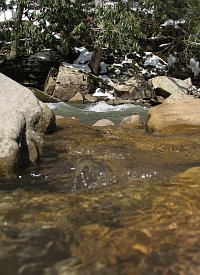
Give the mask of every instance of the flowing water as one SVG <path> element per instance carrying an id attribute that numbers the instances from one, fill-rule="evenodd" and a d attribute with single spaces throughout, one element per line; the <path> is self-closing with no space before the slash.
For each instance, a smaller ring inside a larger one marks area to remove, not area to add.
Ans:
<path id="1" fill-rule="evenodd" d="M 184 136 L 167 136 L 151 135 L 140 129 L 125 129 L 117 126 L 102 128 L 96 128 L 77 124 L 73 119 L 58 121 L 58 131 L 46 136 L 43 154 L 38 163 L 22 171 L 11 179 L 0 179 L 0 269 L 2 275 L 41 275 L 70 275 L 151 274 L 200 274 L 200 235 L 200 133 L 188 134 Z M 81 110 L 68 106 L 72 111 L 69 116 L 75 116 L 80 112 L 81 119 L 84 112 L 88 124 L 92 124 L 96 113 L 90 109 Z M 88 118 L 88 113 L 92 114 L 93 118 Z"/>
<path id="2" fill-rule="evenodd" d="M 59 115 L 65 117 L 72 117 L 77 119 L 82 123 L 86 125 L 90 125 L 94 124 L 97 120 L 102 119 L 109 119 L 115 123 L 115 124 L 119 124 L 122 119 L 128 116 L 135 115 L 133 114 L 138 114 L 142 117 L 140 118 L 145 118 L 146 115 L 148 110 L 146 107 L 142 107 L 138 105 L 128 104 L 119 105 L 115 106 L 109 105 L 105 102 L 104 101 L 100 101 L 100 102 L 92 104 L 67 104 L 63 102 L 59 103 L 49 103 L 48 106 L 54 111 L 56 115 Z"/>

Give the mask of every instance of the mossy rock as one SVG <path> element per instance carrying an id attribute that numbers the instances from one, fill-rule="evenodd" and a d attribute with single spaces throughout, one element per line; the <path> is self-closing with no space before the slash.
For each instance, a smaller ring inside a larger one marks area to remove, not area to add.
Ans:
<path id="1" fill-rule="evenodd" d="M 32 90 L 36 97 L 41 101 L 45 103 L 56 103 L 62 101 L 60 100 L 55 98 L 49 95 L 45 94 L 41 91 L 35 88 L 31 87 L 30 90 Z"/>

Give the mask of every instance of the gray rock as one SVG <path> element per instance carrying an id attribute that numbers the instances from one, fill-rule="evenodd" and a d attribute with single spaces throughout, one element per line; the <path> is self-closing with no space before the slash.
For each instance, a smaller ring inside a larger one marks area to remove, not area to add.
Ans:
<path id="1" fill-rule="evenodd" d="M 14 173 L 12 172 L 16 169 L 18 164 L 20 160 L 20 150 L 22 146 L 23 132 L 24 132 L 25 124 L 25 118 L 23 114 L 16 110 L 14 114 L 12 109 L 8 107 L 7 112 L 5 112 L 5 108 L 1 105 L 0 114 L 0 130 L 1 128 L 0 136 L 0 176 Z"/>
<path id="2" fill-rule="evenodd" d="M 165 98 L 165 99 L 169 97 L 169 96 L 173 96 L 173 100 L 176 100 L 176 96 L 179 99 L 181 94 L 184 99 L 189 95 L 195 93 L 197 89 L 193 86 L 190 78 L 183 80 L 165 76 L 158 76 L 149 80 L 148 83 L 149 87 L 155 91 L 157 96 L 161 96 Z"/>
<path id="3" fill-rule="evenodd" d="M 19 84 L 2 74 L 0 74 L 0 99 L 1 103 L 0 116 L 0 167 L 0 176 L 8 176 L 14 173 L 20 165 L 21 162 L 25 163 L 31 162 L 35 162 L 39 156 L 41 151 L 43 140 L 43 136 L 44 134 L 50 126 L 54 119 L 52 115 L 45 115 L 45 111 L 41 107 L 38 100 L 34 95 L 33 92 Z"/>
<path id="4" fill-rule="evenodd" d="M 42 114 L 39 121 L 38 126 L 38 131 L 41 132 L 45 133 L 49 133 L 54 131 L 56 127 L 56 122 L 55 124 L 56 119 L 55 115 L 51 109 L 47 107 L 48 106 L 44 103 L 40 101 L 39 102 L 41 108 Z"/>
<path id="5" fill-rule="evenodd" d="M 94 84 L 92 79 L 89 74 L 84 73 L 74 69 L 66 67 L 66 68 L 61 66 L 59 69 L 59 72 L 56 79 L 56 85 L 53 94 L 54 97 L 61 99 L 61 100 L 66 102 L 68 101 L 75 96 L 78 92 L 82 94 L 83 95 L 87 94 L 93 91 L 94 89 Z"/>
<path id="6" fill-rule="evenodd" d="M 147 83 L 145 79 L 137 76 L 138 77 L 133 77 L 131 78 L 123 84 L 114 84 L 113 87 L 118 95 L 123 98 L 124 97 L 126 97 L 128 99 L 135 99 L 133 100 L 142 99 L 150 99 L 155 97 L 155 93 L 153 89 L 149 89 L 147 86 Z"/>

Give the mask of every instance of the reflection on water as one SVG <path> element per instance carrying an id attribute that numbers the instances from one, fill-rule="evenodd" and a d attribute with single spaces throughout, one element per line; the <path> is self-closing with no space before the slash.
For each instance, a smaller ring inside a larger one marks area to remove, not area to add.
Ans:
<path id="1" fill-rule="evenodd" d="M 75 127 L 70 125 L 51 135 L 46 137 L 46 144 L 44 148 L 44 154 L 39 163 L 21 172 L 15 179 L 10 180 L 0 179 L 0 261 L 1 275 L 33 275 L 37 274 L 56 275 L 131 274 L 200 274 L 200 258 L 200 202 L 199 198 L 200 190 L 200 154 L 199 137 L 163 137 L 147 135 L 143 132 L 118 128 L 95 129 L 79 125 Z"/>

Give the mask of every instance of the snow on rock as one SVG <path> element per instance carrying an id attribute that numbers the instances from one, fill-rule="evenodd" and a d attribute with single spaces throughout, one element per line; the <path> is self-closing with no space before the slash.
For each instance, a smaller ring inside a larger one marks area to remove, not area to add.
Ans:
<path id="1" fill-rule="evenodd" d="M 104 97 L 108 99 L 115 99 L 116 97 L 114 95 L 114 90 L 112 91 L 108 91 L 104 92 L 102 89 L 98 88 L 95 90 L 95 94 L 94 92 L 93 96 L 98 97 Z"/>
<path id="2" fill-rule="evenodd" d="M 159 69 L 166 69 L 167 64 L 164 60 L 159 57 L 155 55 L 150 52 L 146 52 L 145 54 L 146 54 L 144 65 L 144 69 L 145 68 L 151 67 Z"/>
<path id="3" fill-rule="evenodd" d="M 161 26 L 161 27 L 165 27 L 172 26 L 177 29 L 180 28 L 180 25 L 185 23 L 185 20 L 183 19 L 176 20 L 168 19 L 168 20 L 164 22 Z"/>
<path id="4" fill-rule="evenodd" d="M 81 48 L 75 47 L 75 51 L 80 53 L 79 57 L 73 62 L 73 64 L 78 65 L 84 65 L 90 61 L 92 54 L 92 52 L 90 52 L 84 47 L 79 47 Z"/>
<path id="5" fill-rule="evenodd" d="M 62 63 L 62 66 L 74 69 L 85 72 L 91 72 L 91 69 L 90 69 L 88 64 L 91 58 L 92 52 L 90 52 L 84 47 L 79 47 L 81 48 L 75 47 L 75 51 L 80 53 L 79 57 L 73 62 L 73 64 L 65 62 Z"/>
<path id="6" fill-rule="evenodd" d="M 10 19 L 14 18 L 16 11 L 16 6 L 14 6 L 13 9 L 9 9 L 2 11 L 0 11 L 0 22 L 3 22 L 7 20 L 12 20 Z"/>
<path id="7" fill-rule="evenodd" d="M 106 62 L 101 62 L 100 67 L 100 74 L 103 75 L 107 74 L 107 70 L 108 64 L 104 63 Z"/>
<path id="8" fill-rule="evenodd" d="M 88 65 L 89 64 L 81 65 L 77 64 L 73 64 L 65 62 L 62 62 L 62 66 L 66 68 L 70 68 L 75 69 L 79 71 L 87 72 L 91 72 L 91 70 Z"/>
<path id="9" fill-rule="evenodd" d="M 176 51 L 173 55 L 172 52 L 168 57 L 168 69 L 169 71 L 172 67 L 173 69 L 178 60 L 177 59 L 177 55 Z"/>
<path id="10" fill-rule="evenodd" d="M 141 72 L 141 74 L 145 77 L 150 78 L 155 76 L 160 75 L 166 74 L 167 70 L 167 64 L 164 60 L 159 57 L 155 55 L 151 52 L 145 52 L 145 54 L 143 66 L 142 68 L 139 68 Z"/>
<path id="11" fill-rule="evenodd" d="M 193 73 L 194 73 L 194 69 L 196 66 L 196 62 L 195 58 L 191 58 L 189 62 L 189 67 L 191 68 L 192 72 Z"/>
<path id="12" fill-rule="evenodd" d="M 192 71 L 192 72 L 194 75 L 194 79 L 197 79 L 199 75 L 200 72 L 199 61 L 197 60 L 193 57 L 192 57 L 189 62 L 189 66 Z"/>

